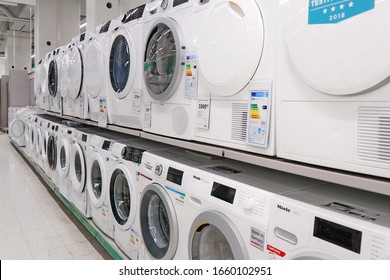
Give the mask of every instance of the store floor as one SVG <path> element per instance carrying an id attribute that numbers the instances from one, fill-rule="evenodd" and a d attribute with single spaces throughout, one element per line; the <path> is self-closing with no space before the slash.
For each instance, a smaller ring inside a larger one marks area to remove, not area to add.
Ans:
<path id="1" fill-rule="evenodd" d="M 113 259 L 108 253 L 61 202 L 49 188 L 42 183 L 22 157 L 12 146 L 8 135 L 0 133 L 0 259 L 4 260 L 19 259 L 55 259 L 59 260 L 72 259 L 83 259 L 92 260 Z"/>

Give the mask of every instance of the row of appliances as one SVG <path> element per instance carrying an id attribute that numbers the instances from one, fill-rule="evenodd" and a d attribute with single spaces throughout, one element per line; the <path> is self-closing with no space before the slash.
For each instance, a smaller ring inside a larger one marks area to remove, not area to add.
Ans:
<path id="1" fill-rule="evenodd" d="M 297 0 L 278 1 L 242 0 L 233 1 L 223 0 L 208 1 L 200 0 L 159 0 L 133 9 L 124 15 L 96 27 L 94 31 L 81 34 L 68 45 L 49 53 L 38 65 L 36 72 L 36 96 L 41 108 L 82 118 L 143 130 L 147 132 L 249 152 L 381 177 L 390 178 L 390 102 L 388 92 L 389 65 L 386 60 L 389 43 L 381 31 L 390 9 L 390 1 L 342 1 L 338 2 Z"/>
<path id="2" fill-rule="evenodd" d="M 304 259 L 390 259 L 390 197 L 311 179 L 183 149 L 95 127 L 89 127 L 55 118 L 30 112 L 24 114 L 22 120 L 27 127 L 26 153 L 37 163 L 56 186 L 61 194 L 87 219 L 91 219 L 107 239 L 112 239 L 129 259 L 135 259 Z M 15 144 L 22 145 L 15 137 L 10 135 Z"/>

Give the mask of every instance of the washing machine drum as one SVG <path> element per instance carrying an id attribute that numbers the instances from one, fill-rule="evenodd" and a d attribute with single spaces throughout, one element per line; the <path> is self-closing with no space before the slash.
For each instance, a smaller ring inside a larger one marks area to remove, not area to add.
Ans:
<path id="1" fill-rule="evenodd" d="M 12 139 L 18 139 L 24 137 L 24 135 L 26 131 L 25 122 L 19 119 L 13 120 L 10 126 L 10 134 Z"/>
<path id="2" fill-rule="evenodd" d="M 81 91 L 83 79 L 83 63 L 81 54 L 80 50 L 76 47 L 72 47 L 69 52 L 68 76 L 69 82 L 69 95 L 74 99 L 78 98 Z"/>
<path id="3" fill-rule="evenodd" d="M 178 241 L 178 223 L 174 208 L 170 198 L 168 194 L 163 187 L 157 184 L 150 184 L 144 190 L 142 196 L 140 208 L 140 214 L 141 230 L 145 245 L 150 255 L 155 259 L 172 259 L 176 253 Z"/>
<path id="4" fill-rule="evenodd" d="M 151 97 L 157 100 L 164 100 L 170 97 L 176 89 L 183 73 L 183 65 L 181 65 L 181 44 L 178 27 L 171 21 L 167 19 L 161 19 L 151 30 L 147 38 L 145 55 L 144 60 L 144 80 L 147 91 Z"/>
<path id="5" fill-rule="evenodd" d="M 49 94 L 54 97 L 57 95 L 58 85 L 58 73 L 57 62 L 54 60 L 52 60 L 49 65 L 48 76 L 48 84 Z"/>
<path id="6" fill-rule="evenodd" d="M 130 72 L 132 68 L 131 57 L 128 40 L 122 35 L 118 35 L 114 40 L 111 47 L 109 69 L 110 79 L 111 85 L 115 93 L 119 94 L 125 89 L 129 79 Z"/>
<path id="7" fill-rule="evenodd" d="M 49 137 L 47 145 L 47 154 L 49 167 L 54 171 L 56 170 L 57 160 L 57 142 L 55 137 L 52 133 Z"/>
<path id="8" fill-rule="evenodd" d="M 383 59 L 389 56 L 390 42 L 387 37 L 381 35 L 388 33 L 390 25 L 390 1 L 361 1 L 357 3 L 351 1 L 330 9 L 325 2 L 320 5 L 316 2 L 301 0 L 299 1 L 289 1 L 289 9 L 285 24 L 284 32 L 288 55 L 295 71 L 306 83 L 318 91 L 333 95 L 347 95 L 361 93 L 365 93 L 378 88 L 388 83 L 390 75 L 390 63 L 388 59 Z"/>

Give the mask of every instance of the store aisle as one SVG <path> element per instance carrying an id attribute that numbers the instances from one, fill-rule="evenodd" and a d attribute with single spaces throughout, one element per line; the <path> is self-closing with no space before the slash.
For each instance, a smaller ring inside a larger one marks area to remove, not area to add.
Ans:
<path id="1" fill-rule="evenodd" d="M 0 259 L 61 259 L 87 259 L 91 260 L 112 259 L 105 249 L 99 244 L 58 199 L 38 178 L 21 156 L 11 145 L 8 135 L 0 133 Z"/>

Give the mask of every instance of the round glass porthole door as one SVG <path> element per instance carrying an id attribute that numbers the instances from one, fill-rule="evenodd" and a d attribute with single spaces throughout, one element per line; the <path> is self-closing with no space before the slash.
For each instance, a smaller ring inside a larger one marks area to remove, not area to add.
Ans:
<path id="1" fill-rule="evenodd" d="M 136 212 L 137 207 L 136 202 L 136 192 L 133 179 L 129 171 L 121 164 L 115 165 L 115 167 L 110 180 L 110 199 L 111 209 L 118 227 L 124 230 L 128 229 L 134 223 Z"/>
<path id="2" fill-rule="evenodd" d="M 60 176 L 64 177 L 68 175 L 70 165 L 69 156 L 70 156 L 69 149 L 69 144 L 67 140 L 66 139 L 62 139 L 60 143 L 58 155 L 59 172 Z"/>
<path id="3" fill-rule="evenodd" d="M 16 119 L 11 123 L 10 128 L 10 134 L 12 138 L 18 139 L 24 137 L 25 131 L 25 124 L 22 120 L 18 119 Z"/>
<path id="4" fill-rule="evenodd" d="M 106 195 L 106 171 L 104 168 L 104 162 L 102 156 L 97 152 L 93 152 L 89 160 L 88 177 L 88 191 L 91 202 L 92 205 L 96 207 L 101 207 L 105 201 Z"/>
<path id="5" fill-rule="evenodd" d="M 56 170 L 57 160 L 57 144 L 55 136 L 52 133 L 49 137 L 47 147 L 47 153 L 48 161 L 50 169 L 54 171 Z"/>
<path id="6" fill-rule="evenodd" d="M 68 70 L 69 88 L 69 92 L 70 96 L 74 99 L 78 98 L 79 95 L 81 90 L 83 79 L 83 64 L 81 55 L 80 50 L 76 47 L 72 47 L 69 52 L 69 63 Z"/>
<path id="7" fill-rule="evenodd" d="M 157 184 L 152 184 L 145 187 L 142 195 L 140 209 L 140 216 L 141 230 L 145 245 L 151 257 L 155 259 L 172 259 L 175 255 L 178 244 L 178 223 L 174 207 L 168 194 L 164 188 Z"/>
<path id="8" fill-rule="evenodd" d="M 117 98 L 124 98 L 129 92 L 134 80 L 136 67 L 135 62 L 135 49 L 133 46 L 131 38 L 127 34 L 124 30 L 119 30 L 114 39 L 111 46 L 109 68 L 110 80 L 112 88 Z"/>
<path id="9" fill-rule="evenodd" d="M 70 164 L 72 169 L 71 174 L 71 179 L 73 188 L 77 194 L 81 194 L 84 191 L 86 174 L 85 175 L 86 170 L 86 166 L 84 154 L 82 149 L 80 145 L 78 144 L 74 144 L 71 149 Z"/>
<path id="10" fill-rule="evenodd" d="M 97 98 L 102 88 L 103 80 L 105 75 L 108 75 L 104 71 L 104 57 L 105 57 L 100 44 L 96 39 L 90 39 L 87 44 L 87 46 L 84 52 L 85 54 L 85 60 L 84 64 L 86 76 L 85 77 L 85 84 L 87 93 L 89 97 L 93 99 Z"/>
<path id="11" fill-rule="evenodd" d="M 168 19 L 161 19 L 158 23 L 154 25 L 149 33 L 147 38 L 144 62 L 144 77 L 145 87 L 151 97 L 157 100 L 164 100 L 168 98 L 173 94 L 177 87 L 183 74 L 184 67 L 181 63 L 181 53 L 182 43 L 180 39 L 178 26 Z"/>
<path id="12" fill-rule="evenodd" d="M 52 60 L 49 65 L 48 76 L 48 84 L 49 94 L 54 97 L 57 95 L 58 76 L 58 72 L 57 63 L 55 60 Z"/>
<path id="13" fill-rule="evenodd" d="M 237 260 L 248 259 L 248 255 L 245 243 L 235 226 L 224 214 L 214 211 L 207 211 L 197 216 L 191 227 L 189 239 L 189 245 L 190 259 L 199 260 Z"/>

